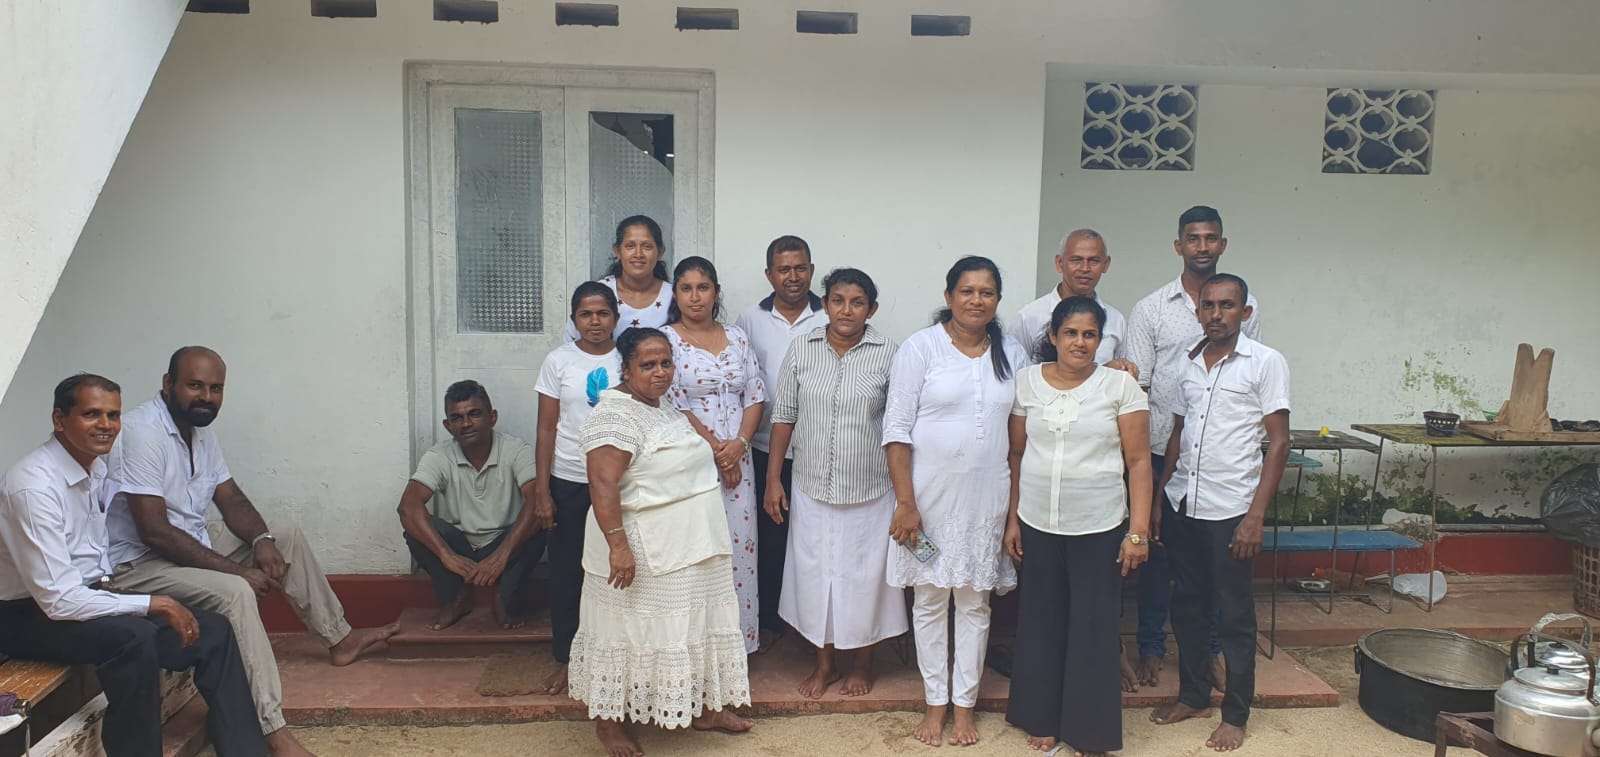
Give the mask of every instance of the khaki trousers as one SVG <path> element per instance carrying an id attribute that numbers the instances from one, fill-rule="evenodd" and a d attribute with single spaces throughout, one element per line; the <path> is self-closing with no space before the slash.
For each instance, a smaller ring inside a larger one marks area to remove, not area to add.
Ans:
<path id="1" fill-rule="evenodd" d="M 115 568 L 112 581 L 117 589 L 136 593 L 169 596 L 184 604 L 222 614 L 233 626 L 263 732 L 269 734 L 283 727 L 281 682 L 274 653 L 260 616 L 257 598 L 247 582 L 239 576 L 210 570 L 179 566 L 151 552 Z M 288 567 L 283 592 L 300 620 L 330 648 L 351 633 L 343 609 L 299 529 L 291 524 L 268 524 Z M 253 550 L 218 521 L 208 527 L 214 550 L 240 566 L 256 567 Z"/>

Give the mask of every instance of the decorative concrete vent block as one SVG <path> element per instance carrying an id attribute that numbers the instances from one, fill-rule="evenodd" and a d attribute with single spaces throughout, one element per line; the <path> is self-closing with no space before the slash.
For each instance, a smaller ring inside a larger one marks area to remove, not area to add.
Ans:
<path id="1" fill-rule="evenodd" d="M 498 22 L 498 2 L 494 0 L 434 0 L 434 21 L 444 21 L 494 23 Z"/>
<path id="2" fill-rule="evenodd" d="M 678 7 L 677 12 L 677 21 L 676 28 L 680 30 L 739 30 L 739 13 L 738 9 Z"/>
<path id="3" fill-rule="evenodd" d="M 847 35 L 858 33 L 858 15 L 853 12 L 833 12 L 800 10 L 796 14 L 796 33 Z"/>
<path id="4" fill-rule="evenodd" d="M 1084 169 L 1117 170 L 1192 170 L 1194 166 L 1198 101 L 1197 88 L 1189 85 L 1134 85 L 1111 83 L 1086 83 L 1085 90 L 1081 160 Z"/>
<path id="5" fill-rule="evenodd" d="M 1329 88 L 1326 99 L 1322 173 L 1402 174 L 1425 175 L 1430 172 L 1432 140 L 1435 120 L 1435 91 L 1418 89 L 1368 90 L 1348 88 Z"/>
<path id="6" fill-rule="evenodd" d="M 314 17 L 341 18 L 375 18 L 377 14 L 377 0 L 311 0 L 311 12 Z"/>
<path id="7" fill-rule="evenodd" d="M 555 3 L 556 22 L 557 26 L 579 26 L 612 27 L 619 26 L 619 7 L 614 4 L 576 3 Z"/>
<path id="8" fill-rule="evenodd" d="M 941 15 L 915 15 L 911 15 L 911 35 L 940 37 L 955 36 L 969 36 L 971 32 L 971 16 Z"/>

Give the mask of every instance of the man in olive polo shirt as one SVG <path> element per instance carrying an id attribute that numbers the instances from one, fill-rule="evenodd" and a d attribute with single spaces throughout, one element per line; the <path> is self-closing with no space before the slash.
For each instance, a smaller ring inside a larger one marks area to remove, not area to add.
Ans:
<path id="1" fill-rule="evenodd" d="M 496 622 L 506 629 L 522 626 L 522 620 L 514 616 L 516 592 L 544 549 L 544 534 L 552 526 L 553 514 L 549 508 L 541 510 L 534 495 L 535 451 L 526 441 L 494 430 L 498 417 L 484 388 L 473 380 L 452 383 L 445 395 L 445 428 L 452 436 L 425 452 L 403 493 L 398 509 L 405 540 L 413 557 L 429 575 L 441 606 L 431 628 L 436 631 L 452 625 L 471 611 L 469 586 L 497 587 L 492 606 Z"/>

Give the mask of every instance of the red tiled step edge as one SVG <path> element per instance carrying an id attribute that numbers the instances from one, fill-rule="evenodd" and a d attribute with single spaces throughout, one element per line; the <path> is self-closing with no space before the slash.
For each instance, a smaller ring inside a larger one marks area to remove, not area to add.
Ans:
<path id="1" fill-rule="evenodd" d="M 318 644 L 306 635 L 276 637 L 275 641 L 284 685 L 285 716 L 296 725 L 435 725 L 587 718 L 586 706 L 564 696 L 527 695 L 511 697 L 482 697 L 474 691 L 487 661 L 483 659 L 366 659 L 346 668 L 331 668 Z M 913 662 L 903 662 L 892 649 L 880 649 L 877 667 L 880 676 L 872 694 L 852 699 L 831 692 L 820 700 L 803 699 L 794 688 L 809 671 L 814 659 L 802 645 L 791 641 L 751 658 L 752 713 L 757 716 L 921 710 L 923 703 L 921 681 Z M 1283 651 L 1273 660 L 1257 659 L 1257 706 L 1270 708 L 1338 706 L 1339 694 Z M 1124 707 L 1149 707 L 1174 700 L 1177 688 L 1172 656 L 1162 685 L 1124 696 Z M 979 709 L 1004 711 L 1010 681 L 987 670 L 980 687 Z M 535 653 L 548 654 L 548 647 L 540 645 Z"/>

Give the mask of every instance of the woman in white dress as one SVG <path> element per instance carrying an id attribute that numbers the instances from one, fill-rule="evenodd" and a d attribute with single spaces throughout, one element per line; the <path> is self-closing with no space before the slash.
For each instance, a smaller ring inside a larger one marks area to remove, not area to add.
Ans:
<path id="1" fill-rule="evenodd" d="M 571 644 L 577 629 L 583 577 L 581 562 L 585 527 L 590 499 L 585 459 L 577 433 L 599 400 L 601 392 L 616 385 L 620 372 L 620 359 L 613 338 L 618 306 L 614 292 L 599 282 L 580 283 L 571 297 L 570 320 L 580 334 L 579 340 L 559 346 L 545 357 L 535 387 L 538 397 L 538 420 L 535 450 L 535 497 L 542 510 L 554 514 L 554 526 L 549 535 L 549 603 L 553 637 L 551 651 L 559 667 L 544 681 L 544 692 L 551 695 L 565 693 Z"/>
<path id="2" fill-rule="evenodd" d="M 772 459 L 779 460 L 793 448 L 793 502 L 786 501 L 778 465 L 768 469 L 765 510 L 776 523 L 783 523 L 785 510 L 791 518 L 778 614 L 817 648 L 817 668 L 797 686 L 804 697 L 818 699 L 841 674 L 834 664 L 835 650 L 857 649 L 851 670 L 838 693 L 856 697 L 872 691 L 875 644 L 908 631 L 903 589 L 891 588 L 884 579 L 889 541 L 883 538 L 895 506 L 881 439 L 889 376 L 896 345 L 866 323 L 877 310 L 877 288 L 870 277 L 855 268 L 835 269 L 824 279 L 824 304 L 829 322 L 794 341 L 778 373 L 771 440 Z"/>
<path id="3" fill-rule="evenodd" d="M 1001 275 L 988 258 L 970 256 L 959 259 L 946 275 L 945 307 L 931 326 L 913 334 L 897 351 L 891 374 L 883 436 L 896 502 L 890 535 L 900 546 L 891 548 L 887 560 L 889 584 L 914 588 L 913 626 L 928 711 L 914 733 L 922 743 L 938 746 L 949 706 L 955 705 L 950 744 L 971 745 L 979 740 L 973 713 L 987 645 L 990 593 L 1005 593 L 1017 585 L 1015 567 L 1002 550 L 1009 491 L 1007 420 L 1014 396 L 1014 371 L 1028 364 L 1024 346 L 1003 332 L 995 315 L 1001 296 Z M 947 627 L 952 599 L 956 608 L 953 671 Z"/>
<path id="4" fill-rule="evenodd" d="M 1019 625 L 1007 720 L 1026 732 L 1028 746 L 1046 753 L 1065 741 L 1078 757 L 1099 757 L 1122 749 L 1119 623 L 1122 578 L 1147 559 L 1152 473 L 1148 442 L 1148 399 L 1130 374 L 1095 363 L 1107 312 L 1091 297 L 1073 296 L 1055 305 L 1038 356 L 1041 363 L 1019 370 L 1010 425 L 1010 459 L 1013 477 L 1005 544 L 1008 554 L 1021 561 Z"/>
<path id="5" fill-rule="evenodd" d="M 656 221 L 645 215 L 634 215 L 619 221 L 612 250 L 614 258 L 606 275 L 597 280 L 613 291 L 618 300 L 619 310 L 613 333 L 615 339 L 627 328 L 638 327 L 658 328 L 666 323 L 672 294 L 667 268 L 663 260 L 666 255 L 662 229 Z M 570 321 L 565 330 L 567 341 L 577 341 L 581 335 Z"/>
<path id="6" fill-rule="evenodd" d="M 757 574 L 757 530 L 752 458 L 748 441 L 759 425 L 766 394 L 755 352 L 740 327 L 721 324 L 721 292 L 714 266 L 704 258 L 692 256 L 681 261 L 674 270 L 673 294 L 667 326 L 661 328 L 672 344 L 676 375 L 669 396 L 673 405 L 690 416 L 691 422 L 713 447 L 723 484 L 723 499 L 733 550 L 732 568 L 747 652 L 755 652 L 759 646 L 759 604 Z"/>
<path id="7" fill-rule="evenodd" d="M 571 650 L 569 690 L 573 698 L 586 703 L 600 742 L 610 757 L 637 757 L 643 753 L 627 722 L 734 732 L 748 731 L 752 724 L 725 708 L 750 704 L 747 660 L 739 626 L 738 601 L 731 582 L 730 545 L 722 513 L 714 452 L 664 396 L 673 383 L 673 353 L 666 336 L 654 329 L 629 329 L 616 342 L 622 365 L 620 385 L 602 392 L 600 401 L 579 431 L 592 500 L 583 547 L 584 580 L 579 625 Z"/>

